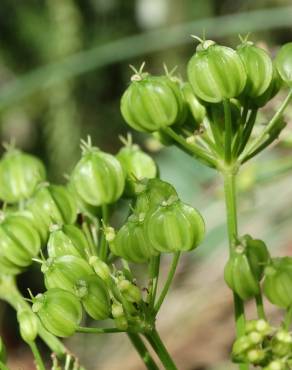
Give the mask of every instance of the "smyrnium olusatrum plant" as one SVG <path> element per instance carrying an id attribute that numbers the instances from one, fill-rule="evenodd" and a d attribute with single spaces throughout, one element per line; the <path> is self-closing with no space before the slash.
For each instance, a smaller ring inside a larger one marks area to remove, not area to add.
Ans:
<path id="1" fill-rule="evenodd" d="M 72 172 L 66 185 L 57 185 L 46 182 L 44 166 L 39 160 L 10 146 L 0 162 L 0 198 L 4 203 L 0 225 L 0 296 L 16 309 L 21 337 L 31 348 L 38 369 L 46 369 L 36 343 L 37 335 L 44 340 L 53 353 L 52 369 L 81 369 L 77 359 L 72 357 L 59 339 L 79 332 L 100 334 L 122 332 L 127 335 L 149 370 L 160 369 L 146 348 L 145 342 L 149 342 L 166 370 L 178 369 L 160 338 L 155 325 L 158 312 L 168 293 L 181 254 L 190 252 L 200 246 L 205 234 L 205 223 L 199 211 L 181 200 L 174 187 L 160 178 L 157 166 L 153 159 L 136 145 L 130 135 L 122 140 L 124 145 L 116 155 L 106 153 L 92 144 L 90 139 L 81 142 L 82 155 Z M 292 367 L 292 337 L 291 333 L 292 307 L 292 261 L 291 257 L 271 258 L 266 243 L 254 236 L 239 234 L 237 222 L 236 193 L 236 178 L 241 166 L 268 147 L 276 140 L 285 126 L 283 114 L 292 97 L 292 42 L 283 46 L 273 61 L 267 52 L 245 38 L 235 49 L 195 37 L 199 44 L 187 67 L 188 81 L 184 81 L 165 68 L 165 74 L 155 77 L 141 68 L 135 71 L 121 101 L 121 113 L 127 124 L 135 130 L 151 134 L 165 145 L 175 145 L 192 157 L 221 174 L 224 186 L 229 247 L 229 256 L 224 272 L 225 281 L 233 293 L 236 331 L 231 357 L 241 370 L 256 366 L 266 370 L 286 370 Z M 43 277 L 46 291 L 24 298 L 16 288 L 15 277 L 29 267 L 32 262 L 38 263 Z M 276 95 L 281 88 L 289 90 L 287 96 L 269 122 L 254 134 L 258 111 Z M 286 314 L 280 327 L 273 327 L 266 316 L 263 301 L 263 293 L 272 304 L 284 309 Z M 172 254 L 168 275 L 160 292 L 158 286 L 161 254 Z M 129 214 L 119 225 L 113 224 L 113 215 L 122 197 L 129 203 Z M 148 265 L 147 285 L 138 285 L 132 264 Z M 257 317 L 246 319 L 244 303 L 248 300 L 256 300 Z M 0 366 L 7 370 L 5 344 L 0 339 Z M 93 327 L 82 326 L 86 315 L 96 321 L 107 320 L 105 324 Z"/>

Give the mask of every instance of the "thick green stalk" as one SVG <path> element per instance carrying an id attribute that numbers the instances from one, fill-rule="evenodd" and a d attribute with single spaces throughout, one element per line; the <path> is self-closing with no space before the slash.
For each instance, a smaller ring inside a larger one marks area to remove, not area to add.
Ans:
<path id="1" fill-rule="evenodd" d="M 106 328 L 88 327 L 79 327 L 81 326 L 77 327 L 76 332 L 82 333 L 97 334 L 114 333 L 121 333 L 126 331 L 116 328 Z"/>
<path id="2" fill-rule="evenodd" d="M 170 355 L 167 350 L 162 341 L 156 329 L 155 329 L 149 333 L 145 334 L 145 336 L 158 356 L 161 362 L 166 370 L 178 370 Z"/>
<path id="3" fill-rule="evenodd" d="M 46 369 L 39 351 L 37 345 L 36 346 L 35 342 L 31 342 L 29 345 L 33 354 L 34 357 L 37 370 L 46 370 Z"/>
<path id="4" fill-rule="evenodd" d="M 291 307 L 287 309 L 286 312 L 283 324 L 283 328 L 288 331 L 290 330 L 292 319 L 292 307 Z"/>
<path id="5" fill-rule="evenodd" d="M 143 362 L 148 370 L 159 370 L 158 366 L 157 366 L 146 347 L 143 341 L 139 335 L 135 333 L 127 333 L 128 336 L 131 342 L 140 356 Z"/>
<path id="6" fill-rule="evenodd" d="M 232 168 L 223 170 L 224 182 L 224 188 L 226 209 L 227 219 L 227 225 L 229 244 L 229 249 L 231 255 L 234 249 L 235 241 L 238 237 L 237 220 L 236 193 L 236 172 Z M 237 337 L 244 335 L 245 325 L 244 304 L 240 297 L 235 293 L 233 293 L 234 303 L 234 308 L 236 327 L 236 331 Z M 240 364 L 239 366 L 240 370 L 248 370 L 248 364 Z"/>
<path id="7" fill-rule="evenodd" d="M 263 319 L 266 320 L 266 316 L 264 308 L 262 296 L 262 292 L 260 292 L 255 298 L 256 302 L 257 312 L 259 319 Z"/>

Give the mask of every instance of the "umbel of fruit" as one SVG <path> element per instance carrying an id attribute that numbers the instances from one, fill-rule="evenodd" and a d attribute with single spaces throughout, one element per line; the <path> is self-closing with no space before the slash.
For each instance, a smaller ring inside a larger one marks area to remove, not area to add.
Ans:
<path id="1" fill-rule="evenodd" d="M 135 196 L 135 188 L 138 180 L 142 180 L 144 178 L 155 178 L 157 174 L 157 169 L 156 165 L 154 161 L 149 155 L 145 153 L 140 149 L 138 145 L 132 144 L 131 136 L 128 136 L 128 140 L 123 140 L 125 147 L 121 148 L 116 157 L 120 162 L 123 169 L 126 180 L 125 194 L 129 196 Z"/>
<path id="2" fill-rule="evenodd" d="M 199 45 L 196 52 L 189 62 L 187 71 L 189 80 L 193 88 L 195 94 L 204 101 L 211 103 L 217 103 L 227 99 L 237 97 L 244 89 L 246 82 L 246 72 L 243 64 L 238 54 L 232 49 L 228 47 L 219 45 L 210 40 L 205 40 Z"/>
<path id="3" fill-rule="evenodd" d="M 25 217 L 15 214 L 9 214 L 5 215 L 2 215 L 2 220 L 0 224 L 0 267 L 2 272 L 9 274 L 14 274 L 19 272 L 24 268 L 28 266 L 32 263 L 32 258 L 37 255 L 40 249 L 41 243 L 39 235 L 29 220 Z"/>
<path id="4" fill-rule="evenodd" d="M 141 263 L 148 261 L 152 256 L 157 255 L 157 252 L 154 250 L 145 233 L 144 226 L 144 214 L 134 214 L 129 217 L 127 221 L 121 228 L 116 235 L 108 232 L 106 233 L 110 248 L 112 253 L 125 259 L 132 262 Z"/>
<path id="5" fill-rule="evenodd" d="M 37 314 L 45 328 L 54 335 L 61 337 L 68 337 L 74 334 L 82 318 L 82 307 L 78 298 L 70 292 L 59 288 L 55 288 L 49 290 L 43 294 L 38 294 L 33 300 L 32 310 Z"/>
<path id="6" fill-rule="evenodd" d="M 110 317 L 111 310 L 111 306 L 109 294 L 106 286 L 103 280 L 98 277 L 99 276 L 88 276 L 76 282 L 75 289 L 76 295 L 80 298 L 82 303 L 85 310 L 93 319 L 98 320 L 102 320 L 106 319 Z"/>
<path id="7" fill-rule="evenodd" d="M 45 180 L 46 172 L 43 163 L 37 158 L 31 155 L 24 153 L 19 150 L 12 148 L 8 148 L 8 150 L 0 161 L 0 199 L 5 202 L 10 203 L 14 203 L 29 198 L 33 193 L 37 185 L 41 182 Z"/>
<path id="8" fill-rule="evenodd" d="M 202 217 L 197 210 L 185 204 L 179 200 L 169 199 L 171 200 L 163 202 L 156 210 L 148 211 L 145 221 L 145 231 L 150 244 L 158 252 L 164 252 L 168 253 L 191 250 L 195 248 L 202 242 L 205 232 L 205 225 Z"/>
<path id="9" fill-rule="evenodd" d="M 267 266 L 264 272 L 264 280 L 263 289 L 264 293 L 271 303 L 283 308 L 287 308 L 291 307 L 292 303 L 292 292 L 291 288 L 292 280 L 292 257 L 284 257 L 280 258 L 276 258 L 272 259 L 271 263 Z"/>
<path id="10" fill-rule="evenodd" d="M 292 87 L 292 42 L 290 42 L 281 47 L 281 48 L 276 57 L 275 61 L 277 70 L 282 80 L 290 87 Z"/>
<path id="11" fill-rule="evenodd" d="M 50 259 L 43 263 L 41 269 L 44 274 L 45 285 L 47 289 L 54 288 L 61 288 L 68 291 L 75 292 L 75 286 L 78 281 L 86 278 L 94 273 L 91 267 L 88 262 L 81 258 L 73 255 L 68 255 Z"/>
<path id="12" fill-rule="evenodd" d="M 95 147 L 91 147 L 90 138 L 88 143 L 83 142 L 82 147 L 83 153 L 81 158 L 73 170 L 71 177 L 71 184 L 78 195 L 85 203 L 94 206 L 99 206 L 112 203 L 118 200 L 124 191 L 125 182 L 124 173 L 119 160 L 112 155 L 101 151 Z"/>
<path id="13" fill-rule="evenodd" d="M 246 84 L 243 93 L 243 97 L 251 98 L 255 98 L 263 94 L 268 88 L 271 82 L 273 75 L 273 67 L 271 58 L 265 50 L 256 46 L 250 41 L 245 41 L 237 47 L 237 52 L 240 58 L 244 65 L 246 71 L 247 77 Z"/>
<path id="14" fill-rule="evenodd" d="M 249 235 L 245 235 L 242 239 L 239 245 L 235 249 L 225 266 L 224 275 L 225 280 L 228 286 L 244 300 L 251 298 L 259 293 L 259 282 L 262 278 L 263 270 L 269 259 L 269 254 L 265 244 L 262 240 L 252 239 Z"/>
<path id="15" fill-rule="evenodd" d="M 49 229 L 52 224 L 71 224 L 75 222 L 77 215 L 77 209 L 75 200 L 72 194 L 67 187 L 60 185 L 47 185 L 39 188 L 27 205 L 27 209 L 31 212 L 34 225 L 40 234 L 43 242 L 47 240 Z"/>
<path id="16" fill-rule="evenodd" d="M 86 258 L 87 254 L 86 253 L 88 249 L 88 242 L 84 234 L 81 229 L 74 225 L 52 225 L 51 230 L 47 245 L 48 256 L 51 258 L 60 257 L 66 255 L 73 255 L 77 257 Z"/>
<path id="17" fill-rule="evenodd" d="M 185 115 L 183 98 L 180 89 L 179 84 L 173 81 L 167 76 L 151 76 L 150 74 L 142 72 L 143 65 L 139 71 L 135 71 L 135 74 L 132 76 L 130 85 L 124 93 L 121 100 L 121 113 L 126 122 L 133 128 L 138 131 L 154 132 L 177 123 L 180 123 L 183 119 L 182 115 Z"/>

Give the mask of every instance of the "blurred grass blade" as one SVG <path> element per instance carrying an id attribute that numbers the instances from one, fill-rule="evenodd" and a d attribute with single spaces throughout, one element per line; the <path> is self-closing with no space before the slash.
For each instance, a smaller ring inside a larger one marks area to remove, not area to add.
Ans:
<path id="1" fill-rule="evenodd" d="M 201 34 L 203 29 L 206 29 L 208 37 L 220 37 L 240 33 L 260 31 L 278 28 L 291 27 L 292 11 L 292 6 L 252 11 L 238 14 L 234 14 L 213 18 L 202 19 L 166 28 L 128 37 L 108 43 L 104 45 L 98 46 L 86 51 L 80 52 L 66 58 L 59 62 L 50 64 L 35 70 L 4 85 L 0 90 L 0 110 L 42 89 L 52 86 L 65 80 L 95 69 L 115 62 L 119 62 L 153 52 L 193 42 L 189 34 Z"/>

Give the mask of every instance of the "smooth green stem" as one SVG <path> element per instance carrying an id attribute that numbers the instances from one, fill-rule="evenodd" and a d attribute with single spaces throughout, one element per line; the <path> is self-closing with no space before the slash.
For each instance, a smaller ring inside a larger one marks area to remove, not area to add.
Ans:
<path id="1" fill-rule="evenodd" d="M 175 274 L 176 269 L 179 261 L 180 256 L 180 252 L 176 252 L 173 256 L 173 259 L 171 265 L 165 284 L 161 293 L 156 303 L 154 308 L 154 312 L 157 313 L 159 310 L 167 294 Z"/>
<path id="2" fill-rule="evenodd" d="M 21 307 L 27 308 L 29 305 L 24 299 L 24 298 L 18 290 L 15 282 L 15 278 L 9 275 L 0 275 L 0 298 L 8 303 L 16 310 L 17 310 Z M 45 329 L 39 321 L 38 330 L 39 335 L 51 350 L 53 352 L 60 357 L 64 356 L 66 352 L 66 349 L 62 342 L 56 337 Z"/>
<path id="3" fill-rule="evenodd" d="M 182 148 L 189 154 L 195 157 L 206 165 L 206 164 L 210 167 L 215 168 L 216 166 L 216 161 L 214 157 L 204 149 L 195 144 L 189 144 L 185 139 L 185 138 L 177 134 L 174 130 L 169 127 L 165 127 L 162 131 L 170 137 Z"/>
<path id="4" fill-rule="evenodd" d="M 263 303 L 262 295 L 261 291 L 255 298 L 256 302 L 257 312 L 259 319 L 262 319 L 266 320 L 266 316 Z"/>
<path id="5" fill-rule="evenodd" d="M 155 329 L 149 333 L 145 334 L 145 336 L 158 356 L 161 362 L 166 370 L 178 370 L 175 364 L 167 350 L 162 341 L 156 329 Z"/>
<path id="6" fill-rule="evenodd" d="M 224 110 L 225 130 L 225 140 L 224 144 L 225 152 L 225 162 L 230 164 L 231 160 L 232 140 L 232 131 L 231 112 L 230 101 L 226 98 L 223 102 Z"/>
<path id="7" fill-rule="evenodd" d="M 248 155 L 252 152 L 264 141 L 266 137 L 273 129 L 278 122 L 288 105 L 290 101 L 292 98 L 292 89 L 290 89 L 288 94 L 287 96 L 273 117 L 265 128 L 252 144 L 247 154 Z"/>
<path id="8" fill-rule="evenodd" d="M 252 133 L 253 128 L 256 120 L 258 110 L 257 109 L 253 109 L 251 112 L 243 132 L 239 147 L 237 153 L 237 155 L 241 154 L 241 153 L 244 149 Z"/>
<path id="9" fill-rule="evenodd" d="M 112 333 L 122 333 L 126 331 L 116 328 L 104 328 L 86 327 L 82 327 L 78 326 L 76 330 L 76 332 L 83 333 L 99 334 Z"/>
<path id="10" fill-rule="evenodd" d="M 104 233 L 102 233 L 100 244 L 100 248 L 99 253 L 100 258 L 104 261 L 106 261 L 107 257 L 108 250 L 107 249 L 107 242 Z M 106 225 L 108 222 L 109 217 L 108 206 L 104 204 L 102 206 L 102 219 L 104 224 Z"/>
<path id="11" fill-rule="evenodd" d="M 40 353 L 37 346 L 35 342 L 30 342 L 29 345 L 33 354 L 35 361 L 37 370 L 46 370 L 45 366 Z"/>
<path id="12" fill-rule="evenodd" d="M 236 195 L 236 172 L 232 169 L 225 169 L 223 174 L 224 178 L 224 188 L 226 208 L 227 220 L 227 225 L 229 244 L 229 248 L 230 254 L 232 254 L 235 246 L 235 241 L 238 237 L 237 218 Z M 243 336 L 245 331 L 245 323 L 244 304 L 240 297 L 235 293 L 233 293 L 234 305 L 234 309 L 236 328 L 236 332 L 237 338 Z M 245 364 L 240 364 L 239 366 L 240 370 L 247 370 L 249 365 Z"/>
<path id="13" fill-rule="evenodd" d="M 140 356 L 147 369 L 152 370 L 159 370 L 159 369 L 154 360 L 151 356 L 145 345 L 143 341 L 139 335 L 135 333 L 127 333 L 128 336 L 131 342 Z"/>
<path id="14" fill-rule="evenodd" d="M 291 326 L 292 320 L 292 305 L 291 307 L 287 309 L 284 319 L 283 324 L 283 328 L 288 331 L 289 331 Z"/>
<path id="15" fill-rule="evenodd" d="M 85 235 L 88 242 L 91 255 L 96 255 L 96 246 L 93 239 L 92 235 L 87 222 L 85 220 L 82 224 L 82 229 Z"/>
<path id="16" fill-rule="evenodd" d="M 149 306 L 153 309 L 156 297 L 158 285 L 159 276 L 160 268 L 160 254 L 157 256 L 152 257 L 150 261 L 149 272 L 149 276 L 151 283 L 151 285 L 149 295 Z"/>

